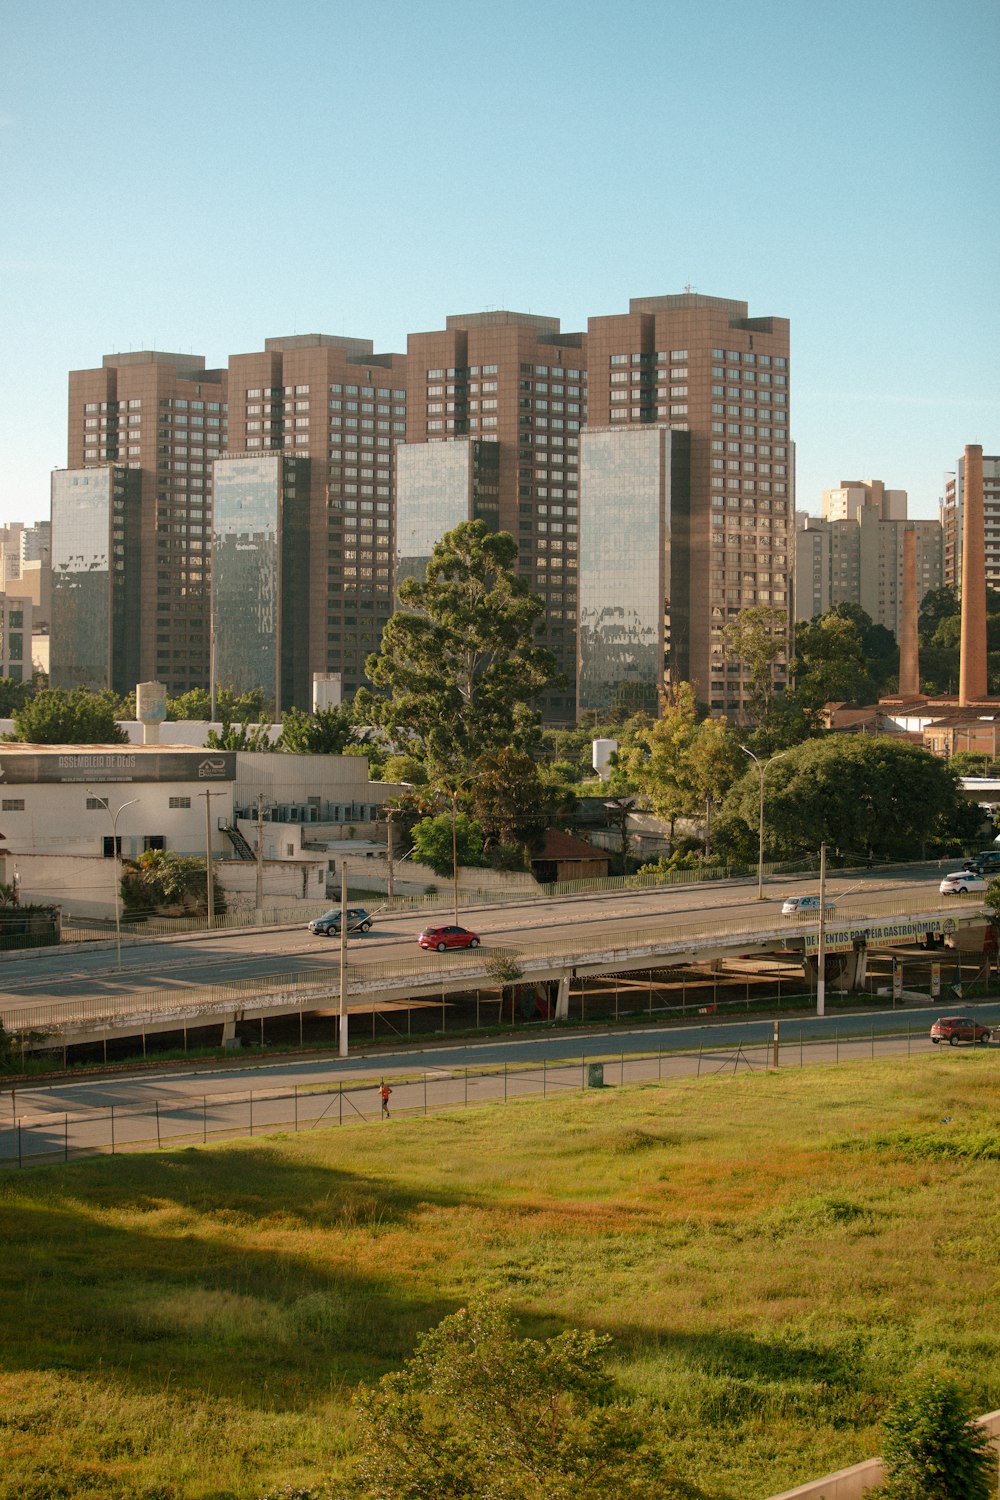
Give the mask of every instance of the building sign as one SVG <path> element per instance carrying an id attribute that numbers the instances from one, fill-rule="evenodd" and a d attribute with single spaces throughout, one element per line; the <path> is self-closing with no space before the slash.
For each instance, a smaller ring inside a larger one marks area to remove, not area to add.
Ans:
<path id="1" fill-rule="evenodd" d="M 136 752 L 122 746 L 121 750 L 82 750 L 78 752 L 28 753 L 0 753 L 0 783 L 7 785 L 44 783 L 85 784 L 105 783 L 230 782 L 235 780 L 236 754 L 230 751 L 203 750 Z"/>
<path id="2" fill-rule="evenodd" d="M 874 922 L 870 925 L 851 928 L 827 928 L 823 945 L 828 952 L 849 950 L 862 941 L 869 948 L 891 947 L 903 942 L 910 942 L 916 939 L 923 940 L 928 931 L 941 931 L 939 919 L 930 917 L 914 921 L 905 919 L 882 922 Z M 818 933 L 804 934 L 804 951 L 808 954 L 816 953 L 818 946 Z"/>

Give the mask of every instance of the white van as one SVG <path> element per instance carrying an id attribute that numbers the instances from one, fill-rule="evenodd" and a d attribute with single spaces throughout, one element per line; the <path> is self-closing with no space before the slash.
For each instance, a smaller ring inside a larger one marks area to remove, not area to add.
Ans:
<path id="1" fill-rule="evenodd" d="M 791 897 L 784 901 L 782 907 L 782 916 L 795 916 L 820 912 L 820 898 L 817 894 Z M 836 910 L 836 903 L 828 897 L 825 902 L 825 910 L 827 914 Z"/>

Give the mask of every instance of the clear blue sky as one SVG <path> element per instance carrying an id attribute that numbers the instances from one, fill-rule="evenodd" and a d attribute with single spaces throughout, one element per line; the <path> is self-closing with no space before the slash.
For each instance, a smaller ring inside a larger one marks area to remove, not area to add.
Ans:
<path id="1" fill-rule="evenodd" d="M 565 329 L 583 328 L 587 316 L 625 310 L 629 296 L 695 290 L 749 301 L 751 314 L 791 318 L 799 507 L 817 511 L 820 491 L 844 478 L 880 478 L 911 493 L 911 514 L 934 515 L 943 477 L 967 441 L 1000 452 L 998 0 L 851 0 L 830 6 L 799 0 L 484 3 L 480 0 L 386 0 L 380 3 L 153 0 L 0 0 L 0 400 L 0 520 L 47 516 L 49 470 L 66 463 L 66 371 L 99 364 L 104 352 L 149 347 L 204 353 L 213 365 L 274 335 L 318 331 L 373 337 L 377 349 L 404 349 L 406 331 L 442 326 L 446 314 L 499 306 L 560 316 Z"/>

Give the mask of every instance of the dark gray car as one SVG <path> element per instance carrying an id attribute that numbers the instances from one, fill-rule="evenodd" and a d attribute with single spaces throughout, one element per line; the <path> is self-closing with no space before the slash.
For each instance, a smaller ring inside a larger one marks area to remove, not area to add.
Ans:
<path id="1" fill-rule="evenodd" d="M 329 937 L 339 935 L 341 928 L 341 908 L 336 908 L 328 911 L 320 917 L 309 922 L 308 929 L 315 934 Z M 364 908 L 349 908 L 347 910 L 347 931 L 367 933 L 372 928 L 373 918 Z"/>

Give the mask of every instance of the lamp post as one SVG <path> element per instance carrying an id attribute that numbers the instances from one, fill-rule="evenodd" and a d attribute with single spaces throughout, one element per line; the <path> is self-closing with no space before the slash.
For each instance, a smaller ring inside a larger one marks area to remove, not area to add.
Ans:
<path id="1" fill-rule="evenodd" d="M 778 752 L 763 762 L 755 753 L 744 746 L 740 745 L 741 750 L 755 763 L 758 772 L 760 785 L 759 796 L 759 842 L 758 865 L 758 885 L 757 900 L 764 900 L 763 887 L 764 822 L 764 780 L 767 768 L 775 761 L 785 755 L 787 751 Z"/>
<path id="2" fill-rule="evenodd" d="M 88 789 L 88 795 L 104 806 L 112 822 L 112 834 L 114 871 L 116 946 L 116 967 L 121 970 L 120 896 L 120 857 L 117 830 L 118 818 L 125 809 L 137 803 L 142 799 L 132 799 L 122 804 L 112 813 L 108 796 L 102 796 Z"/>

